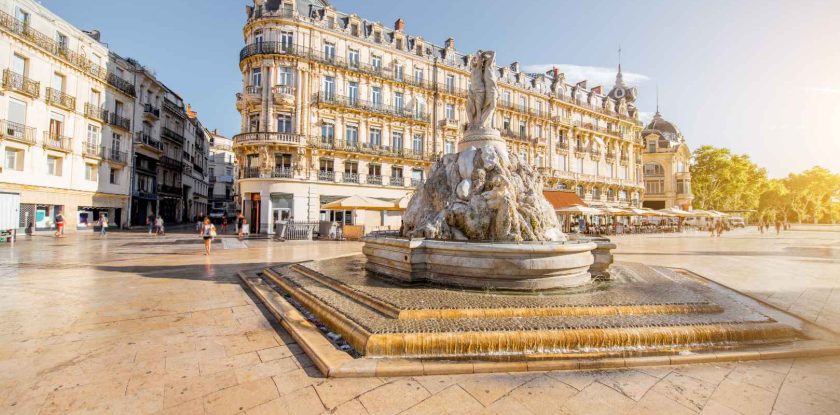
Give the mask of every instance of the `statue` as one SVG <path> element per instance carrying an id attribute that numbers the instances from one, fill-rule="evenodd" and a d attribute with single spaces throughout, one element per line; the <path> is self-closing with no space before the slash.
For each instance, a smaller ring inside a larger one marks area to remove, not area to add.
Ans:
<path id="1" fill-rule="evenodd" d="M 468 107 L 469 127 L 458 147 L 458 153 L 444 155 L 433 167 L 426 182 L 420 187 L 410 201 L 403 219 L 402 235 L 406 236 L 448 240 L 472 240 L 509 242 L 532 241 L 561 241 L 566 239 L 561 231 L 554 210 L 542 194 L 542 180 L 539 174 L 529 165 L 509 156 L 507 145 L 492 124 L 498 92 L 495 75 L 495 53 L 491 51 L 481 51 L 470 57 L 471 83 L 468 95 Z"/>
<path id="2" fill-rule="evenodd" d="M 478 51 L 475 55 L 471 55 L 469 59 L 469 65 L 471 72 L 471 82 L 467 102 L 467 114 L 469 122 L 469 130 L 479 130 L 492 129 L 492 122 L 497 103 L 498 90 L 495 71 L 495 51 Z"/>

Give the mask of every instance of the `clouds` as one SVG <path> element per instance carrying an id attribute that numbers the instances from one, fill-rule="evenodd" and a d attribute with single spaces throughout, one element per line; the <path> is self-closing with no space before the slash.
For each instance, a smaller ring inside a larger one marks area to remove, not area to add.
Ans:
<path id="1" fill-rule="evenodd" d="M 588 86 L 593 86 L 602 85 L 608 87 L 614 84 L 617 71 L 615 68 L 566 64 L 535 64 L 533 65 L 523 65 L 523 71 L 531 73 L 544 73 L 556 66 L 565 75 L 568 83 L 575 83 L 584 80 L 588 80 Z M 642 82 L 649 80 L 648 76 L 641 74 L 629 72 L 623 72 L 623 77 L 626 83 L 633 85 L 637 85 Z"/>

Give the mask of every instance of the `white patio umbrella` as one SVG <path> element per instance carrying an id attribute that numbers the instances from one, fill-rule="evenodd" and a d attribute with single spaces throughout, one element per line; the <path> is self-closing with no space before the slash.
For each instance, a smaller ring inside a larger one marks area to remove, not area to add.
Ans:
<path id="1" fill-rule="evenodd" d="M 556 210 L 557 213 L 571 214 L 578 215 L 599 215 L 603 212 L 599 209 L 589 207 L 581 205 L 571 205 L 573 206 L 564 207 Z"/>
<path id="2" fill-rule="evenodd" d="M 671 208 L 659 210 L 659 212 L 665 213 L 673 216 L 682 217 L 687 217 L 691 216 L 690 212 L 686 211 L 683 210 L 676 207 L 671 207 Z"/>
<path id="3" fill-rule="evenodd" d="M 607 207 L 599 209 L 605 214 L 611 216 L 633 216 L 634 214 L 628 210 L 620 208 L 612 207 Z"/>
<path id="4" fill-rule="evenodd" d="M 321 209 L 351 209 L 374 210 L 390 210 L 394 209 L 394 202 L 387 202 L 382 200 L 364 196 L 355 195 L 334 201 L 321 206 Z"/>

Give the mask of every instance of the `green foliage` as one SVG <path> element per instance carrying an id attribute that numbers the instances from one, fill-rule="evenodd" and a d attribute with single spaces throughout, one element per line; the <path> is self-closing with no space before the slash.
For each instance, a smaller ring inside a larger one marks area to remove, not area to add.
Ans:
<path id="1" fill-rule="evenodd" d="M 703 209 L 712 209 L 724 211 L 747 210 L 756 210 L 758 217 L 766 221 L 789 220 L 798 222 L 833 223 L 840 221 L 840 174 L 835 174 L 825 168 L 817 166 L 798 174 L 793 173 L 783 179 L 768 179 L 765 170 L 751 161 L 747 155 L 732 154 L 729 149 L 704 146 L 694 151 L 691 172 L 695 207 Z"/>

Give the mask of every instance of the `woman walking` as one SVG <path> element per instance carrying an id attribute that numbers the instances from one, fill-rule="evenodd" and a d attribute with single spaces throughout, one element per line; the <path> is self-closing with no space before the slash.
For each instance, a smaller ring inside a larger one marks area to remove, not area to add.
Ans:
<path id="1" fill-rule="evenodd" d="M 104 214 L 100 214 L 99 222 L 100 230 L 100 237 L 106 237 L 107 235 L 108 219 Z"/>
<path id="2" fill-rule="evenodd" d="M 205 217 L 201 227 L 200 234 L 203 239 L 205 248 L 205 255 L 209 256 L 211 252 L 211 246 L 213 238 L 216 236 L 216 229 L 214 224 L 210 221 L 209 217 Z"/>
<path id="3" fill-rule="evenodd" d="M 63 213 L 63 209 L 59 209 L 55 217 L 55 221 L 56 231 L 55 236 L 59 238 L 64 238 L 64 229 L 65 221 Z"/>

